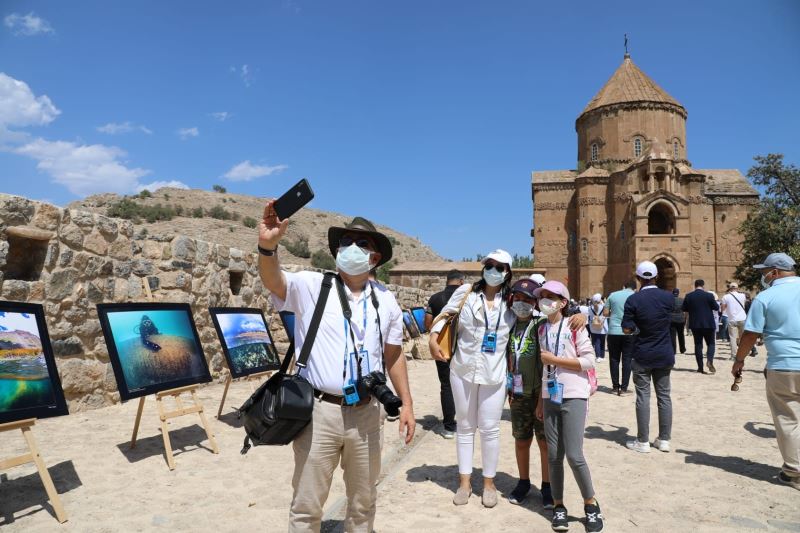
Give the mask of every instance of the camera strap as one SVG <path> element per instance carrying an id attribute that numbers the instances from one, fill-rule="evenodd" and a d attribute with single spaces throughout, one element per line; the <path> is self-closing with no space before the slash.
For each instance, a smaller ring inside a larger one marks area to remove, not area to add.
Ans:
<path id="1" fill-rule="evenodd" d="M 343 282 L 340 276 L 336 275 L 336 282 L 337 291 L 346 324 L 350 326 L 344 329 L 349 330 L 351 339 L 357 358 L 357 373 L 359 380 L 362 376 L 360 353 L 353 330 L 352 320 L 352 311 L 346 295 Z M 380 344 L 382 371 L 386 372 L 385 367 L 384 350 L 380 319 L 380 315 L 378 310 L 379 306 L 374 286 L 371 281 L 368 281 L 370 289 L 371 302 L 376 312 L 376 321 L 378 329 Z M 345 336 L 345 362 L 343 372 L 343 380 L 346 380 L 347 358 L 348 354 L 347 341 Z M 366 313 L 367 313 L 365 300 L 364 317 L 364 335 L 363 340 L 366 341 L 367 331 Z"/>

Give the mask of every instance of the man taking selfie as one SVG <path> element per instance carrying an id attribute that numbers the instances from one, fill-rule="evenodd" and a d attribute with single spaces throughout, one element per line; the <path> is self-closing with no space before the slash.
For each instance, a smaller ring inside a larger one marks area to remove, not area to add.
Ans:
<path id="1" fill-rule="evenodd" d="M 384 288 L 368 281 L 370 270 L 392 259 L 391 242 L 366 219 L 357 217 L 344 227 L 331 227 L 328 231 L 329 248 L 336 261 L 338 276 L 327 300 L 307 365 L 299 371 L 314 387 L 315 400 L 312 420 L 293 442 L 295 464 L 289 522 L 289 532 L 320 531 L 323 509 L 337 465 L 342 465 L 348 502 L 344 528 L 348 532 L 372 532 L 375 517 L 377 493 L 376 485 L 381 465 L 381 422 L 379 396 L 382 402 L 386 395 L 377 392 L 377 387 L 365 389 L 364 383 L 375 383 L 385 373 L 390 379 L 402 403 L 399 422 L 400 437 L 408 444 L 414 436 L 415 422 L 405 359 L 402 353 L 402 314 L 394 296 Z M 274 209 L 274 201 L 268 201 L 259 228 L 259 271 L 263 284 L 271 293 L 272 303 L 278 311 L 295 312 L 295 353 L 301 352 L 322 287 L 323 274 L 314 272 L 289 273 L 281 271 L 277 253 L 277 245 L 287 231 L 289 219 L 279 220 Z M 349 321 L 345 316 L 345 306 L 349 306 L 351 315 Z"/>

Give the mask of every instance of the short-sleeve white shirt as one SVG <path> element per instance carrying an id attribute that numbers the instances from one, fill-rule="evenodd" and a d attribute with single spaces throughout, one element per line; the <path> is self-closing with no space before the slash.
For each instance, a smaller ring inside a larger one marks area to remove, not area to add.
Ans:
<path id="1" fill-rule="evenodd" d="M 723 296 L 721 302 L 725 304 L 726 308 L 722 315 L 729 317 L 727 318 L 731 321 L 744 321 L 747 319 L 747 315 L 744 309 L 745 299 L 744 293 L 736 292 L 729 292 Z"/>
<path id="2" fill-rule="evenodd" d="M 341 396 L 344 382 L 350 380 L 352 367 L 349 359 L 354 347 L 348 330 L 347 335 L 344 316 L 334 282 L 328 297 L 325 308 L 306 368 L 300 370 L 300 374 L 308 380 L 314 388 L 327 393 Z M 345 284 L 345 292 L 352 311 L 351 321 L 357 343 L 362 344 L 369 354 L 362 362 L 362 373 L 378 369 L 386 372 L 382 367 L 380 340 L 376 310 L 372 303 L 371 296 L 373 289 L 377 298 L 381 330 L 385 344 L 402 346 L 402 314 L 394 296 L 384 286 L 369 282 L 357 300 Z M 282 300 L 273 294 L 270 299 L 278 311 L 295 312 L 294 340 L 296 357 L 301 352 L 321 290 L 323 274 L 315 272 L 302 271 L 297 273 L 284 272 L 287 286 L 286 299 Z M 366 332 L 363 328 L 365 301 L 366 305 Z M 342 374 L 346 366 L 348 371 L 344 381 Z"/>

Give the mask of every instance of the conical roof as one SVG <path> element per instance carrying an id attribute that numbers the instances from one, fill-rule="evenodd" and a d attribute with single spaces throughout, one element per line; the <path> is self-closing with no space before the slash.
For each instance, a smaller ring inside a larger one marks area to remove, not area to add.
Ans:
<path id="1" fill-rule="evenodd" d="M 598 108 L 614 104 L 641 102 L 652 102 L 670 104 L 677 106 L 685 110 L 678 101 L 673 98 L 632 62 L 630 56 L 626 54 L 623 62 L 607 82 L 586 106 L 581 115 Z"/>

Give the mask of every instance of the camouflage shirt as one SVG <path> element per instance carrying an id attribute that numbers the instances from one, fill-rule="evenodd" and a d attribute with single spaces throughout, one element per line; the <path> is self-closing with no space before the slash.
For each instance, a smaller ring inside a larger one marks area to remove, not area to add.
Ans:
<path id="1" fill-rule="evenodd" d="M 542 372 L 542 366 L 538 332 L 540 325 L 546 321 L 546 317 L 532 317 L 532 325 L 527 321 L 523 322 L 518 320 L 512 329 L 507 346 L 508 371 L 522 374 L 524 396 L 538 396 L 541 390 Z M 519 346 L 521 341 L 519 367 L 516 369 L 516 359 L 515 346 Z M 529 334 L 525 334 L 526 328 Z"/>

